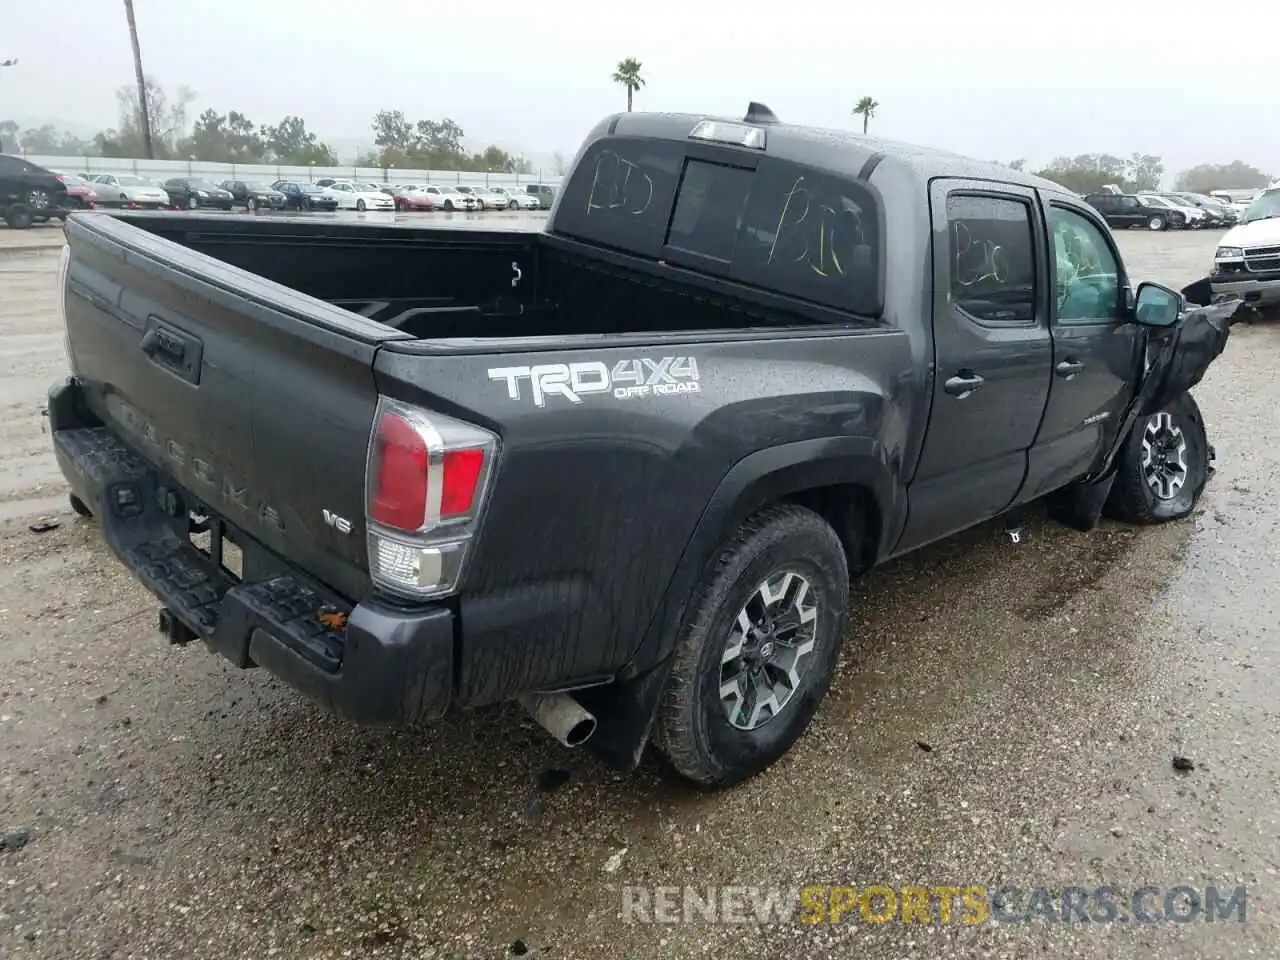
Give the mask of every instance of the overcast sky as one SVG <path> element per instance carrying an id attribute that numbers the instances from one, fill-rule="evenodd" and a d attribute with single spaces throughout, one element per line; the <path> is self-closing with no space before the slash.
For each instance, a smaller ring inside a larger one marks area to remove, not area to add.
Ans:
<path id="1" fill-rule="evenodd" d="M 1244 160 L 1280 175 L 1280 87 L 1273 68 L 1280 30 L 1280 5 L 1237 0 L 1217 26 L 1214 6 L 1134 0 L 1077 0 L 1064 4 L 969 0 L 949 3 L 722 0 L 482 0 L 437 4 L 411 0 L 134 0 L 145 68 L 168 89 L 184 83 L 197 93 L 192 116 L 207 106 L 241 110 L 259 124 L 297 113 L 326 140 L 371 139 L 368 122 L 378 108 L 401 108 L 410 119 L 452 117 L 462 125 L 473 148 L 493 141 L 534 154 L 571 153 L 592 122 L 626 104 L 610 75 L 621 57 L 639 58 L 647 84 L 637 95 L 636 109 L 740 114 L 752 98 L 765 102 L 785 121 L 845 128 L 861 127 L 850 107 L 864 94 L 880 101 L 870 129 L 884 136 L 942 147 L 984 159 L 1046 161 L 1056 155 L 1094 152 L 1159 154 L 1170 173 L 1203 161 Z M 122 0 L 0 0 L 0 58 L 19 57 L 19 65 L 0 71 L 0 118 L 60 120 L 88 131 L 116 123 L 115 89 L 133 79 Z"/>

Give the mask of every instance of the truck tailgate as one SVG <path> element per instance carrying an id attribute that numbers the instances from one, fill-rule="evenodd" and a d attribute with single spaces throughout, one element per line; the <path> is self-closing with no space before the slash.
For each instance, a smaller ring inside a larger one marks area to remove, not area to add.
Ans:
<path id="1" fill-rule="evenodd" d="M 402 334 L 217 261 L 108 216 L 72 218 L 66 228 L 69 243 L 65 311 L 71 363 L 88 410 L 175 484 L 182 508 L 224 519 L 234 542 L 237 529 L 347 598 L 361 595 L 369 585 L 364 526 L 364 466 L 377 397 L 371 366 L 379 344 Z"/>

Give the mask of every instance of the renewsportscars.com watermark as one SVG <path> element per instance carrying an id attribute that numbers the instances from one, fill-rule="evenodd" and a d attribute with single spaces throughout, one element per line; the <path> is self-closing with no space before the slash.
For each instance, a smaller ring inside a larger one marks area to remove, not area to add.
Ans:
<path id="1" fill-rule="evenodd" d="M 800 888 L 776 888 L 757 886 L 623 886 L 621 920 L 631 923 L 807 923 L 900 923 L 973 925 L 989 923 L 1143 924 L 1209 922 L 1247 922 L 1247 887 L 1146 886 L 1130 890 L 1113 886 L 1048 888 L 1044 887 L 870 884 L 866 885 L 810 885 Z"/>

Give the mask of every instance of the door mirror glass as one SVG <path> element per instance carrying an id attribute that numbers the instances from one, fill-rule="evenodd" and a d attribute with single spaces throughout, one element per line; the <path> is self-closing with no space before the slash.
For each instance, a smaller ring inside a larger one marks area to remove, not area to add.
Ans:
<path id="1" fill-rule="evenodd" d="M 1169 327 L 1175 323 L 1183 309 L 1183 297 L 1174 290 L 1156 283 L 1144 282 L 1137 288 L 1134 316 L 1135 322 L 1141 325 L 1151 327 Z"/>

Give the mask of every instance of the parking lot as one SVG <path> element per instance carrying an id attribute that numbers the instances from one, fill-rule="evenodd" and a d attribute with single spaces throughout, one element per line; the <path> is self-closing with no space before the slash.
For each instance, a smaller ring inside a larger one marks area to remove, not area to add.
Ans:
<path id="1" fill-rule="evenodd" d="M 156 604 L 107 553 L 94 526 L 69 510 L 39 409 L 48 383 L 66 367 L 54 285 L 59 228 L 0 232 L 0 825 L 0 955 L 16 958 L 551 957 L 1218 957 L 1273 956 L 1280 933 L 1280 756 L 1276 577 L 1280 575 L 1280 502 L 1269 489 L 1280 474 L 1280 388 L 1273 372 L 1280 332 L 1272 323 L 1240 324 L 1197 394 L 1219 462 L 1194 520 L 1152 529 L 1105 525 L 1082 535 L 1033 515 L 1018 545 L 992 524 L 882 567 L 855 585 L 852 632 L 836 683 L 811 730 L 790 754 L 759 778 L 727 793 L 702 795 L 673 781 L 650 756 L 635 775 L 618 776 L 555 744 L 514 707 L 460 715 L 418 734 L 353 729 L 258 672 L 239 672 L 201 647 L 169 648 L 154 630 Z M 841 924 L 638 924 L 620 917 L 624 885 L 911 885 L 1248 887 L 1248 922 L 871 924 L 852 913 Z M 1217 232 L 1118 233 L 1134 277 L 1181 285 L 1204 275 Z M 59 526 L 38 534 L 29 525 L 47 515 Z M 1173 770 L 1174 755 L 1192 759 L 1194 771 Z"/>

